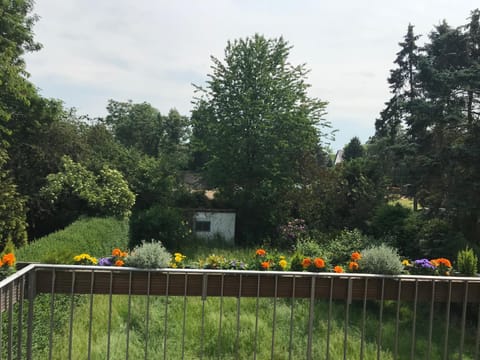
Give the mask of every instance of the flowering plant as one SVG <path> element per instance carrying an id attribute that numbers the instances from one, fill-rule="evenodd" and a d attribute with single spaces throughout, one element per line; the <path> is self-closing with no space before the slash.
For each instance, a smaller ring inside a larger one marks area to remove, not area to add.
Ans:
<path id="1" fill-rule="evenodd" d="M 90 255 L 86 253 L 84 253 L 74 256 L 73 261 L 74 259 L 75 264 L 80 265 L 96 265 L 98 262 L 96 258 L 91 256 Z"/>
<path id="2" fill-rule="evenodd" d="M 348 268 L 350 272 L 355 272 L 359 270 L 359 265 L 358 261 L 362 258 L 361 254 L 358 252 L 353 252 L 351 255 L 351 260 L 348 265 Z"/>
<path id="3" fill-rule="evenodd" d="M 448 259 L 444 258 L 436 258 L 438 259 L 433 259 L 429 262 L 435 266 L 435 273 L 442 276 L 447 276 L 451 274 L 452 268 L 451 262 Z"/>
<path id="4" fill-rule="evenodd" d="M 173 256 L 170 265 L 171 268 L 185 268 L 184 260 L 186 259 L 186 256 L 179 252 L 175 252 Z"/>
<path id="5" fill-rule="evenodd" d="M 344 273 L 344 270 L 342 266 L 337 265 L 337 266 L 334 267 L 333 271 L 336 273 Z"/>
<path id="6" fill-rule="evenodd" d="M 435 267 L 428 259 L 424 258 L 422 259 L 418 259 L 413 261 L 413 262 L 408 270 L 409 270 L 411 274 L 422 275 L 434 275 L 435 269 Z"/>
<path id="7" fill-rule="evenodd" d="M 13 252 L 11 252 L 3 255 L 0 259 L 0 280 L 1 280 L 9 276 L 15 272 L 15 266 L 16 260 L 15 256 Z"/>
<path id="8" fill-rule="evenodd" d="M 98 265 L 103 266 L 123 266 L 125 263 L 125 259 L 128 255 L 128 254 L 125 250 L 125 252 L 118 248 L 114 248 L 111 255 L 112 256 L 100 258 L 98 262 Z"/>
<path id="9" fill-rule="evenodd" d="M 305 257 L 302 261 L 302 266 L 303 270 L 309 271 L 312 272 L 321 272 L 326 270 L 326 264 L 323 258 L 317 257 L 313 258 L 313 259 L 309 257 Z"/>

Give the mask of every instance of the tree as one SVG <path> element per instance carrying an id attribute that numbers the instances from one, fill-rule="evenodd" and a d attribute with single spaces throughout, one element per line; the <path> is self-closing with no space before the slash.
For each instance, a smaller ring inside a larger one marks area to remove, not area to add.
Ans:
<path id="1" fill-rule="evenodd" d="M 364 150 L 360 141 L 359 138 L 355 136 L 350 141 L 344 148 L 343 159 L 346 161 L 362 157 L 364 154 Z"/>
<path id="2" fill-rule="evenodd" d="M 47 185 L 41 189 L 41 193 L 53 203 L 60 201 L 73 196 L 76 197 L 85 203 L 87 208 L 95 214 L 100 215 L 127 217 L 131 214 L 131 209 L 135 201 L 135 196 L 128 186 L 121 173 L 106 166 L 97 175 L 85 168 L 82 164 L 74 162 L 66 155 L 63 159 L 63 167 L 62 171 L 47 176 Z M 83 209 L 74 209 L 80 212 Z"/>
<path id="3" fill-rule="evenodd" d="M 26 240 L 26 216 L 25 199 L 19 194 L 10 174 L 5 169 L 5 165 L 8 158 L 7 152 L 10 141 L 11 131 L 6 127 L 11 119 L 16 107 L 20 104 L 28 105 L 30 96 L 35 93 L 34 87 L 26 80 L 28 75 L 25 69 L 25 64 L 22 57 L 25 52 L 38 50 L 41 46 L 33 40 L 32 27 L 37 17 L 29 15 L 33 5 L 31 0 L 20 0 L 16 1 L 0 1 L 0 205 L 0 245 L 3 246 L 9 239 L 19 246 Z"/>
<path id="4" fill-rule="evenodd" d="M 304 183 L 304 170 L 307 163 L 315 163 L 321 138 L 326 135 L 323 131 L 330 125 L 323 119 L 326 103 L 308 96 L 306 79 L 307 71 L 304 65 L 294 66 L 287 61 L 291 47 L 284 39 L 267 39 L 259 34 L 249 38 L 228 42 L 223 61 L 213 57 L 212 74 L 206 88 L 198 88 L 201 96 L 197 99 L 195 109 L 192 115 L 194 141 L 206 155 L 207 161 L 205 167 L 207 178 L 238 210 L 241 229 L 245 231 L 247 226 L 257 235 L 270 230 L 284 213 L 283 194 Z"/>

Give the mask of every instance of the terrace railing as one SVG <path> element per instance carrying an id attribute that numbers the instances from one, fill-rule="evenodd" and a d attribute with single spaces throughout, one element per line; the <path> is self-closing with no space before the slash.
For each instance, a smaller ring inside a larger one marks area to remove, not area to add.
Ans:
<path id="1" fill-rule="evenodd" d="M 124 268 L 31 264 L 0 283 L 0 359 L 266 359 L 479 359 L 480 331 L 480 278 L 470 277 L 389 276 L 377 275 L 291 272 L 178 269 L 145 270 Z"/>

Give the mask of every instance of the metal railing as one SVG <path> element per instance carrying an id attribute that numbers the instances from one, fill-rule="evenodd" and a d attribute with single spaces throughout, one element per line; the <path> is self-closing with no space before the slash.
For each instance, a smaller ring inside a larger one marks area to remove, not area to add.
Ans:
<path id="1" fill-rule="evenodd" d="M 144 270 L 129 268 L 47 265 L 34 264 L 26 267 L 0 283 L 0 359 L 254 359 L 479 359 L 480 331 L 480 278 L 411 276 L 391 276 L 356 274 L 179 269 Z"/>

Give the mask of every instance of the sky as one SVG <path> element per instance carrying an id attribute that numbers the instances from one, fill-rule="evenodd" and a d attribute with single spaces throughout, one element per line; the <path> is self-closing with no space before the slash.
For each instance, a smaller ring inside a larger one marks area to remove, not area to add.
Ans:
<path id="1" fill-rule="evenodd" d="M 358 136 L 363 143 L 374 134 L 374 122 L 390 96 L 387 79 L 394 60 L 409 23 L 413 24 L 415 33 L 422 35 L 420 44 L 427 39 L 428 33 L 444 19 L 453 27 L 465 25 L 472 9 L 480 7 L 478 0 L 405 0 L 401 1 L 363 0 L 326 1 L 322 0 L 132 0 L 37 0 L 33 12 L 40 17 L 34 28 L 35 37 L 43 46 L 42 50 L 26 55 L 27 68 L 31 80 L 45 97 L 61 99 L 67 107 L 75 107 L 78 114 L 99 117 L 106 115 L 106 106 L 109 99 L 120 101 L 147 102 L 164 114 L 174 107 L 183 115 L 191 115 L 194 85 L 204 85 L 211 70 L 211 55 L 222 60 L 227 41 L 251 36 L 257 33 L 269 38 L 283 37 L 293 47 L 290 53 L 290 62 L 295 65 L 305 64 L 308 69 L 309 96 L 328 102 L 326 118 L 337 132 L 330 148 L 334 151 L 341 148 L 353 137 Z"/>

